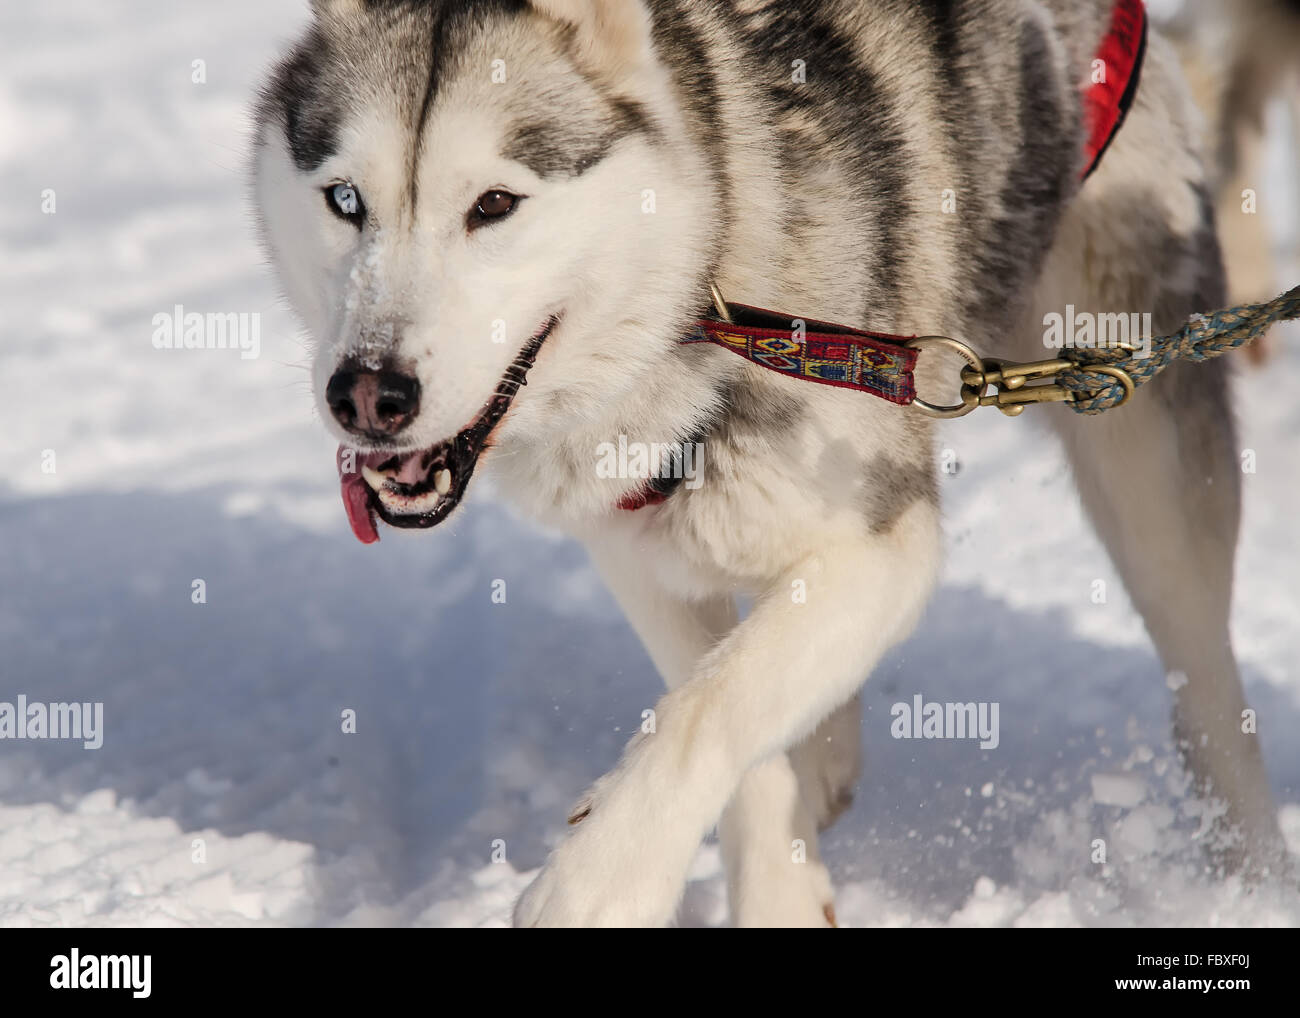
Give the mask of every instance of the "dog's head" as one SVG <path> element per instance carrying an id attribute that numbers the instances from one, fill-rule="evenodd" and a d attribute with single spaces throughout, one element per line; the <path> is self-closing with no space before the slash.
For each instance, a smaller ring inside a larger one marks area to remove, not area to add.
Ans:
<path id="1" fill-rule="evenodd" d="M 671 82 L 654 52 L 651 24 L 640 0 L 314 0 L 313 24 L 264 89 L 258 111 L 253 187 L 265 243 L 288 298 L 300 316 L 314 346 L 313 385 L 320 413 L 342 440 L 340 467 L 350 519 L 358 538 L 376 539 L 375 515 L 394 526 L 432 527 L 454 509 L 484 448 L 560 433 L 654 370 L 700 295 L 709 213 L 704 171 L 689 142 Z"/>

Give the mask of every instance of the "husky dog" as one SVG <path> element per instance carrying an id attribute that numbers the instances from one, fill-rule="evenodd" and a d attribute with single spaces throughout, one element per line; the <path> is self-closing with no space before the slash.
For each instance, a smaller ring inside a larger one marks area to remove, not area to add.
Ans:
<path id="1" fill-rule="evenodd" d="M 1223 301 L 1223 277 L 1190 103 L 1172 48 L 1153 35 L 1135 105 L 1096 173 L 1080 186 L 1085 144 L 1081 90 L 1113 12 L 1110 0 L 315 0 L 313 24 L 267 85 L 258 109 L 254 185 L 266 243 L 283 285 L 315 343 L 314 382 L 321 413 L 340 437 L 343 497 L 356 536 L 376 540 L 376 526 L 433 527 L 456 509 L 482 457 L 507 495 L 536 518 L 580 537 L 667 684 L 652 734 L 640 734 L 571 813 L 572 829 L 515 907 L 517 925 L 663 925 L 672 919 L 699 841 L 718 824 L 736 925 L 834 925 L 831 882 L 816 852 L 816 831 L 841 808 L 857 774 L 859 685 L 918 620 L 940 569 L 940 521 L 930 421 L 915 409 L 779 375 L 708 344 L 680 342 L 709 306 L 710 282 L 735 301 L 894 334 L 947 334 L 1015 360 L 1043 360 L 1043 315 L 1067 307 L 1150 314 L 1161 331 Z M 1176 365 L 1124 407 L 1095 419 L 1048 407 L 1088 508 L 1166 665 L 1188 677 L 1175 694 L 1175 729 L 1200 792 L 1220 802 L 1223 857 L 1267 871 L 1283 857 L 1256 736 L 1242 734 L 1243 695 L 1227 629 L 1240 496 L 1234 434 L 1223 368 Z M 598 470 L 599 448 L 624 440 L 658 447 L 700 444 L 699 484 Z M 924 393 L 955 368 L 925 353 L 918 377 Z M 794 841 L 807 845 L 807 863 L 791 864 Z M 754 598 L 742 621 L 733 599 Z"/>

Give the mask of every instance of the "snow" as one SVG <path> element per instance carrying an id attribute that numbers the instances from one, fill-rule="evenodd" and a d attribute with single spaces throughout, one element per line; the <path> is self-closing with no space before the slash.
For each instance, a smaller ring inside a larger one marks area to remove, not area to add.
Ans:
<path id="1" fill-rule="evenodd" d="M 1093 799 L 1096 804 L 1131 808 L 1142 802 L 1146 795 L 1145 783 L 1138 777 L 1131 774 L 1094 773 L 1091 777 L 1091 784 Z"/>
<path id="2" fill-rule="evenodd" d="M 480 484 L 466 513 L 432 535 L 388 533 L 369 549 L 350 538 L 333 470 L 333 443 L 313 417 L 302 345 L 257 252 L 245 197 L 246 103 L 263 68 L 305 17 L 305 5 L 229 0 L 219 11 L 155 0 L 62 2 L 0 9 L 0 168 L 9 205 L 0 237 L 9 404 L 0 438 L 0 631 L 0 700 L 102 701 L 107 732 L 101 750 L 48 741 L 0 742 L 0 925 L 502 925 L 581 790 L 610 765 L 659 688 L 650 664 L 575 545 L 515 518 Z M 866 769 L 852 809 L 824 839 L 842 924 L 856 926 L 1297 925 L 1300 905 L 1293 889 L 1254 892 L 1209 873 L 1192 837 L 1202 821 L 1168 741 L 1169 686 L 1109 564 L 1085 525 L 1060 458 L 1028 418 L 982 414 L 944 429 L 961 469 L 946 479 L 948 558 L 942 587 L 916 635 L 884 661 L 864 691 Z M 1300 852 L 1300 638 L 1294 522 L 1300 514 L 1300 405 L 1284 395 L 1300 383 L 1300 335 L 1292 329 L 1267 377 L 1242 371 L 1243 446 L 1252 449 L 1234 621 L 1235 638 L 1290 847 Z M 1001 704 L 1001 745 L 889 739 L 890 705 L 920 692 L 930 701 L 992 701 Z M 237 350 L 156 350 L 150 342 L 153 315 L 185 309 L 261 314 L 261 357 L 244 360 Z M 700 850 L 681 916 L 687 926 L 726 922 L 719 853 L 712 841 Z M 205 60 L 206 84 L 192 84 L 193 60 Z M 1093 581 L 1106 582 L 1106 604 L 1093 604 Z M 40 211 L 44 190 L 55 190 L 56 212 Z M 506 604 L 491 600 L 496 580 L 506 582 Z M 1106 841 L 1106 862 L 1092 862 L 1096 839 Z"/>

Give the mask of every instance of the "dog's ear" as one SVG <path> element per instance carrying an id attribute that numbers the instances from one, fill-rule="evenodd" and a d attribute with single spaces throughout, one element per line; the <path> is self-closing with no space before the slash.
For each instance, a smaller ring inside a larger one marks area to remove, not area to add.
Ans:
<path id="1" fill-rule="evenodd" d="M 614 78 L 645 66 L 651 59 L 651 22 L 643 0 L 529 0 L 532 7 L 542 15 L 560 24 L 571 32 L 577 59 L 593 71 Z"/>

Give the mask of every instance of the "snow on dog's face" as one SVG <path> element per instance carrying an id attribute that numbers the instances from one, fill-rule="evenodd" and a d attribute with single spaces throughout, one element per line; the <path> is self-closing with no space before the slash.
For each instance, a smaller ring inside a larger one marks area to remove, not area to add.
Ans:
<path id="1" fill-rule="evenodd" d="M 375 515 L 395 526 L 432 527 L 454 509 L 484 448 L 540 440 L 594 414 L 590 401 L 612 398 L 656 366 L 670 340 L 653 324 L 681 318 L 700 291 L 706 211 L 685 200 L 687 178 L 699 174 L 671 99 L 673 89 L 654 58 L 649 21 L 638 0 L 415 2 L 411 0 L 314 0 L 314 24 L 265 88 L 259 108 L 253 184 L 265 242 L 284 288 L 314 343 L 313 385 L 322 416 L 341 437 L 340 469 L 349 519 L 360 540 L 376 540 Z M 652 334 L 609 353 L 609 338 L 639 324 Z"/>

